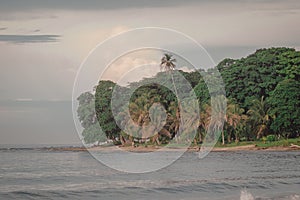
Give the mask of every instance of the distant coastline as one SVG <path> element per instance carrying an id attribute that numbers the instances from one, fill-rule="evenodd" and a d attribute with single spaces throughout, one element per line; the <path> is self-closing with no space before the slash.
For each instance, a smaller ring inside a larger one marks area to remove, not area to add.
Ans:
<path id="1" fill-rule="evenodd" d="M 178 147 L 164 148 L 160 146 L 154 146 L 146 147 L 142 146 L 138 147 L 134 147 L 128 146 L 124 147 L 120 146 L 111 146 L 105 147 L 99 146 L 91 147 L 87 148 L 83 146 L 64 146 L 60 147 L 42 147 L 32 148 L 28 147 L 24 148 L 0 148 L 0 152 L 3 151 L 31 151 L 54 152 L 66 152 L 64 151 L 75 152 L 98 151 L 111 152 L 120 150 L 132 152 L 153 152 L 159 150 L 165 152 L 184 151 L 187 149 Z M 252 145 L 248 145 L 229 147 L 215 147 L 210 151 L 215 152 L 226 152 L 247 151 L 300 151 L 300 146 L 296 145 L 292 145 L 284 147 L 284 146 L 259 147 L 254 144 Z M 199 152 L 201 147 L 190 147 L 186 150 L 189 152 Z"/>

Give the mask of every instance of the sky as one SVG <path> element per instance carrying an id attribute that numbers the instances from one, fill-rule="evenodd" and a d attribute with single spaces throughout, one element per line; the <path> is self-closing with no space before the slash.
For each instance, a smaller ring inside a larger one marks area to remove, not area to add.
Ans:
<path id="1" fill-rule="evenodd" d="M 152 0 L 128 0 L 118 1 L 90 0 L 84 1 L 54 0 L 50 1 L 42 0 L 16 0 L 4 1 L 0 0 L 0 95 L 0 144 L 14 144 L 24 143 L 28 144 L 41 143 L 78 143 L 78 137 L 72 122 L 72 112 L 71 105 L 73 84 L 80 65 L 94 47 L 113 35 L 135 28 L 150 27 L 159 27 L 173 29 L 183 33 L 193 38 L 204 47 L 216 63 L 225 58 L 243 58 L 257 49 L 275 46 L 285 46 L 300 49 L 300 28 L 299 24 L 300 14 L 300 0 L 168 0 L 164 1 Z M 124 71 L 130 62 L 137 63 L 153 62 L 146 59 L 136 60 L 126 57 L 124 65 L 120 64 Z M 186 48 L 186 52 L 197 57 L 195 50 Z M 110 51 L 119 48 L 117 44 Z"/>

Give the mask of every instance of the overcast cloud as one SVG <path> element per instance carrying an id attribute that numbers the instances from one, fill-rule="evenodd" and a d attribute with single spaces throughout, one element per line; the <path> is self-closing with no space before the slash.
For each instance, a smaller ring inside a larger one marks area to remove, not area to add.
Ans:
<path id="1" fill-rule="evenodd" d="M 185 0 L 168 0 L 164 1 L 154 0 L 125 0 L 119 1 L 89 0 L 85 1 L 53 0 L 49 1 L 35 0 L 17 0 L 4 1 L 0 0 L 0 92 L 0 118 L 2 123 L 0 131 L 1 143 L 19 143 L 37 136 L 37 132 L 42 131 L 42 126 L 38 126 L 41 130 L 34 128 L 30 131 L 32 126 L 22 122 L 17 130 L 15 126 L 16 121 L 28 120 L 25 113 L 21 115 L 13 109 L 7 109 L 7 105 L 1 102 L 14 101 L 18 99 L 32 99 L 33 102 L 44 101 L 48 102 L 71 101 L 72 88 L 77 71 L 82 61 L 95 46 L 109 37 L 116 34 L 133 28 L 154 26 L 174 29 L 190 36 L 204 46 L 216 63 L 227 57 L 234 58 L 240 58 L 254 52 L 258 48 L 277 46 L 293 47 L 299 50 L 300 44 L 300 4 L 299 0 Z M 47 109 L 35 111 L 39 114 L 49 114 L 50 110 L 55 110 L 55 113 L 51 111 L 51 117 L 41 123 L 53 122 L 50 127 L 61 127 L 52 134 L 50 129 L 39 139 L 33 142 L 43 142 L 47 141 L 63 143 L 78 141 L 78 137 L 74 134 L 74 128 L 71 123 L 66 123 L 66 127 L 62 128 L 63 124 L 57 121 L 55 115 L 65 116 L 61 120 L 71 122 L 71 109 L 53 109 L 47 102 Z M 53 135 L 63 134 L 58 131 L 67 132 L 72 137 L 68 141 L 66 136 L 56 140 Z M 197 57 L 196 50 L 181 46 L 193 56 Z M 131 60 L 127 59 L 124 65 L 124 69 L 130 65 Z M 140 61 L 132 58 L 132 62 L 144 62 L 142 57 Z M 119 45 L 115 45 L 109 50 L 114 51 Z M 31 113 L 30 119 L 34 120 L 35 114 Z M 22 128 L 27 132 L 19 134 Z M 63 115 L 59 112 L 70 112 Z M 125 40 L 122 45 L 127 45 Z M 156 38 L 149 38 L 150 41 Z M 7 123 L 12 120 L 12 124 Z"/>

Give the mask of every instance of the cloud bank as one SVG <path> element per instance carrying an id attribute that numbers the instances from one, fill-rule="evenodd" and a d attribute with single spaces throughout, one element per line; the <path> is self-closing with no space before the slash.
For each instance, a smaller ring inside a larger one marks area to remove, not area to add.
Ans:
<path id="1" fill-rule="evenodd" d="M 51 42 L 55 42 L 59 41 L 59 39 L 60 35 L 0 35 L 0 41 L 4 42 L 13 43 L 36 43 Z"/>

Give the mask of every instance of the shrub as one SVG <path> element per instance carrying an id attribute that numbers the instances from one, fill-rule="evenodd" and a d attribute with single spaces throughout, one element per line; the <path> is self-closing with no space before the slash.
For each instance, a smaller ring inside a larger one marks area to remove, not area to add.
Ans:
<path id="1" fill-rule="evenodd" d="M 262 137 L 263 144 L 264 143 L 266 143 L 267 139 L 268 138 L 264 136 L 265 137 Z"/>
<path id="2" fill-rule="evenodd" d="M 276 140 L 276 136 L 274 135 L 268 135 L 267 138 L 266 138 L 268 142 L 274 142 Z"/>

